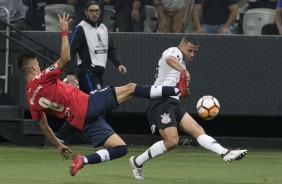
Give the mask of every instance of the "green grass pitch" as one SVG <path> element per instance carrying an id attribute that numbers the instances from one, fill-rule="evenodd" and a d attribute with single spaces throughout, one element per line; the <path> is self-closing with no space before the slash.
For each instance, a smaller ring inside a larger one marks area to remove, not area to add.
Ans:
<path id="1" fill-rule="evenodd" d="M 72 161 L 62 161 L 56 149 L 52 147 L 43 148 L 21 147 L 10 145 L 0 145 L 0 184 L 95 184 L 141 184 L 182 184 L 186 183 L 197 184 L 282 184 L 282 157 L 281 150 L 249 150 L 247 157 L 240 161 L 227 164 L 217 155 L 201 148 L 189 147 L 183 148 L 179 147 L 172 151 L 162 156 L 148 162 L 143 168 L 145 179 L 144 181 L 135 180 L 132 175 L 128 160 L 130 156 L 139 154 L 148 147 L 129 146 L 129 154 L 122 158 L 109 162 L 93 165 L 88 165 L 78 172 L 76 176 L 72 177 L 69 174 L 69 167 Z M 79 152 L 83 154 L 91 153 L 93 150 L 90 145 L 70 145 L 69 147 L 75 152 Z"/>

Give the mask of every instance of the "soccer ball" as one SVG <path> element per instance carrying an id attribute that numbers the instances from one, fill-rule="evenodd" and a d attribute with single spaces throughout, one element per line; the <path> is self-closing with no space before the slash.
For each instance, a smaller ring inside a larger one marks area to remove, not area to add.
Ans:
<path id="1" fill-rule="evenodd" d="M 215 97 L 208 95 L 206 95 L 199 99 L 196 106 L 198 115 L 202 118 L 206 120 L 210 120 L 212 119 L 219 113 L 220 105 L 218 101 Z"/>

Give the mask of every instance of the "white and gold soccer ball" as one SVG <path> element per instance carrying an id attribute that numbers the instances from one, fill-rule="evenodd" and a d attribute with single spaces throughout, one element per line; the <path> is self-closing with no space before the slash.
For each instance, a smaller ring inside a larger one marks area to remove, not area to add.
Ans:
<path id="1" fill-rule="evenodd" d="M 210 120 L 217 116 L 217 113 L 218 115 L 220 109 L 220 105 L 218 101 L 215 97 L 208 95 L 201 97 L 198 101 L 196 106 L 198 115 L 202 118 L 206 120 Z"/>

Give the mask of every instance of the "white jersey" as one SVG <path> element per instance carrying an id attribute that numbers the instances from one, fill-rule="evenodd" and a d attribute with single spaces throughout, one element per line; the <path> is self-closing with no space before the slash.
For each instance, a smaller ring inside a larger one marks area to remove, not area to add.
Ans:
<path id="1" fill-rule="evenodd" d="M 101 66 L 105 68 L 106 66 L 108 55 L 108 45 L 109 47 L 108 40 L 109 40 L 107 27 L 103 24 L 101 23 L 99 27 L 94 27 L 84 21 L 82 21 L 79 25 L 83 28 L 87 43 L 92 63 L 91 66 L 93 67 L 97 66 Z M 78 65 L 81 64 L 81 60 L 78 56 Z"/>
<path id="2" fill-rule="evenodd" d="M 158 63 L 156 78 L 154 85 L 161 86 L 177 86 L 175 85 L 179 82 L 180 72 L 174 69 L 167 64 L 166 60 L 168 56 L 172 56 L 176 58 L 178 62 L 182 65 L 183 69 L 186 69 L 186 67 L 185 63 L 183 59 L 183 55 L 181 51 L 176 47 L 171 47 L 164 51 Z M 179 97 L 174 97 L 177 98 Z"/>

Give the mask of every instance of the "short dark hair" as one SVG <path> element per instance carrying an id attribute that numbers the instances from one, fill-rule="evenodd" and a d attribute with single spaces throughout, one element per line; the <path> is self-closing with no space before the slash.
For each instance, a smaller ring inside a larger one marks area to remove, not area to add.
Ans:
<path id="1" fill-rule="evenodd" d="M 89 6 L 94 5 L 95 5 L 99 6 L 100 9 L 100 4 L 99 2 L 94 0 L 91 0 L 86 3 L 85 10 L 88 10 Z"/>
<path id="2" fill-rule="evenodd" d="M 186 43 L 190 43 L 197 46 L 199 45 L 199 43 L 195 35 L 189 34 L 187 34 L 183 36 L 182 41 Z"/>
<path id="3" fill-rule="evenodd" d="M 25 74 L 25 70 L 24 70 L 26 66 L 30 63 L 30 61 L 36 58 L 35 56 L 36 55 L 30 52 L 22 52 L 22 53 L 18 55 L 17 60 L 17 64 L 18 68 L 20 71 L 21 72 Z"/>

